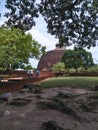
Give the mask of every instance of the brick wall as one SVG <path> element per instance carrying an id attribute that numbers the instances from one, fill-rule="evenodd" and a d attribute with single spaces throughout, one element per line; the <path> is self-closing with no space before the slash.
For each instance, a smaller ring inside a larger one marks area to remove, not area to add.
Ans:
<path id="1" fill-rule="evenodd" d="M 31 84 L 45 79 L 47 77 L 37 77 L 39 78 L 35 77 L 37 78 L 27 77 L 29 78 L 24 78 L 20 80 L 16 80 L 12 79 L 7 82 L 0 82 L 0 94 L 8 92 L 11 92 L 18 91 L 24 88 L 25 85 Z"/>
<path id="2" fill-rule="evenodd" d="M 37 82 L 38 82 L 47 78 L 55 76 L 55 73 L 51 72 L 43 72 L 45 71 L 41 72 L 40 71 L 40 76 L 38 77 L 35 76 L 35 73 L 33 77 L 32 76 L 28 77 L 25 71 L 20 71 L 16 72 L 18 71 L 13 71 L 13 74 L 17 74 L 17 75 L 16 78 L 6 78 L 8 79 L 8 82 L 0 82 L 0 94 L 8 92 L 11 92 L 18 91 L 24 88 L 25 85 L 31 84 Z M 18 76 L 23 76 L 23 79 L 18 79 L 17 77 L 20 77 Z"/>

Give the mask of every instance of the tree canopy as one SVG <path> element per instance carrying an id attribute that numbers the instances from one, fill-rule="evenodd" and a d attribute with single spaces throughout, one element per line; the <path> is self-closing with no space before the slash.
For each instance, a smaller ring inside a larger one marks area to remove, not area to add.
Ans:
<path id="1" fill-rule="evenodd" d="M 40 0 L 40 2 L 39 4 L 37 0 L 6 0 L 6 7 L 8 11 L 6 12 L 5 16 L 7 17 L 7 21 L 6 22 L 8 26 L 13 27 L 13 26 L 17 28 L 17 27 L 24 31 L 24 32 L 31 29 L 35 24 L 34 18 L 36 18 L 38 17 L 38 13 L 40 12 L 44 18 L 47 24 L 48 32 L 53 35 L 55 35 L 55 37 L 59 39 L 59 46 L 69 46 L 73 44 L 76 46 L 82 47 L 86 47 L 90 48 L 92 46 L 96 46 L 96 42 L 98 39 L 98 4 L 97 0 Z"/>
<path id="2" fill-rule="evenodd" d="M 31 29 L 35 24 L 34 18 L 38 17 L 38 11 L 35 5 L 35 1 L 37 0 L 6 0 L 6 4 L 5 6 L 8 10 L 5 15 L 6 16 L 8 20 L 6 22 L 8 26 L 12 27 L 19 28 L 25 32 L 26 31 Z"/>
<path id="3" fill-rule="evenodd" d="M 48 32 L 56 36 L 59 40 L 59 46 L 64 46 L 62 45 L 68 46 L 73 44 L 76 46 L 82 47 L 86 47 L 90 48 L 92 46 L 96 46 L 96 40 L 98 40 L 98 1 L 96 0 L 41 0 L 41 2 L 39 5 L 40 12 L 44 18 L 47 24 Z"/>
<path id="4" fill-rule="evenodd" d="M 33 40 L 31 34 L 27 33 L 29 34 L 25 34 L 19 29 L 13 28 L 11 29 L 5 26 L 1 26 L 3 27 L 0 27 L 0 66 L 5 67 L 3 68 L 8 68 L 10 66 L 12 67 L 16 65 L 27 64 L 29 63 L 29 58 L 38 58 L 43 52 L 44 54 L 45 48 L 46 47 L 42 47 L 37 41 Z"/>
<path id="5" fill-rule="evenodd" d="M 83 67 L 83 68 L 87 69 L 92 66 L 94 65 L 93 60 L 91 53 L 85 50 L 86 49 L 78 48 L 79 49 L 75 48 L 74 50 L 66 50 L 62 58 L 62 62 L 64 62 L 66 70 L 67 69 L 69 69 L 74 68 L 76 71 L 77 72 L 79 67 Z"/>

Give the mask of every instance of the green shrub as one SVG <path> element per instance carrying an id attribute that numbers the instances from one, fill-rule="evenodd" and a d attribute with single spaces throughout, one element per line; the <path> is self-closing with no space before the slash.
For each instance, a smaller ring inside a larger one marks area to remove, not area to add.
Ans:
<path id="1" fill-rule="evenodd" d="M 86 71 L 90 72 L 98 72 L 98 65 L 94 65 L 96 66 L 91 67 Z"/>

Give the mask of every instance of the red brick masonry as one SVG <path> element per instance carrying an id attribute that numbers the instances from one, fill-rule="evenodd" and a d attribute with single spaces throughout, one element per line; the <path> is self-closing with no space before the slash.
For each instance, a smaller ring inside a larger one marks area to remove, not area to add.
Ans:
<path id="1" fill-rule="evenodd" d="M 11 92 L 18 91 L 24 88 L 24 86 L 30 84 L 41 81 L 47 78 L 52 77 L 56 74 L 49 72 L 50 73 L 46 72 L 42 72 L 40 76 L 41 77 L 31 77 L 33 76 L 28 77 L 18 78 L 19 77 L 15 78 L 11 78 L 7 80 L 9 81 L 5 82 L 5 81 L 0 82 L 0 94 L 8 92 Z"/>

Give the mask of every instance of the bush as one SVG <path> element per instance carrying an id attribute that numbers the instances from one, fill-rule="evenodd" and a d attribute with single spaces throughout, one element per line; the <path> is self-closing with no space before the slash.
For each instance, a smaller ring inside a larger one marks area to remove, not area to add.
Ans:
<path id="1" fill-rule="evenodd" d="M 95 66 L 88 68 L 88 70 L 86 71 L 91 72 L 98 72 L 98 65 L 95 65 Z"/>
<path id="2" fill-rule="evenodd" d="M 65 64 L 63 62 L 59 62 L 55 64 L 54 63 L 52 70 L 54 71 L 61 72 L 65 70 Z"/>

